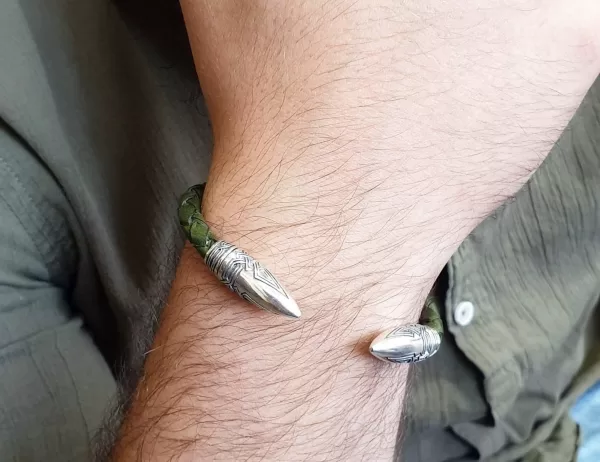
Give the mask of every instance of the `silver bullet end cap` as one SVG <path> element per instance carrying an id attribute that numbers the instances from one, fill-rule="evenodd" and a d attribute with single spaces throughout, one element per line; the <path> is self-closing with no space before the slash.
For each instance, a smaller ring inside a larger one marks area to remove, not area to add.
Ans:
<path id="1" fill-rule="evenodd" d="M 276 300 L 271 301 L 271 303 L 262 300 L 259 302 L 252 300 L 249 300 L 264 310 L 292 318 L 296 318 L 296 319 L 301 317 L 301 312 L 295 301 L 290 297 L 283 299 L 283 298 Z"/>
<path id="2" fill-rule="evenodd" d="M 412 324 L 387 330 L 375 337 L 370 346 L 370 353 L 377 358 L 384 361 L 394 363 L 410 363 L 422 361 L 432 356 L 438 351 L 441 344 L 441 337 L 439 333 L 433 329 L 427 326 L 419 324 Z"/>
<path id="3" fill-rule="evenodd" d="M 218 241 L 208 251 L 205 258 L 208 267 L 223 283 L 242 298 L 267 311 L 293 318 L 302 317 L 298 305 L 272 273 L 259 262 L 237 247 L 224 241 Z"/>

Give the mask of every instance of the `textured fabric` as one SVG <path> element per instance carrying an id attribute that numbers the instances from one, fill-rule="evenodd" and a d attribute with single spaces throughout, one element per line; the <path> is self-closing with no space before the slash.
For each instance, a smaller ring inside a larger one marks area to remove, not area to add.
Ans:
<path id="1" fill-rule="evenodd" d="M 0 452 L 2 460 L 88 461 L 90 435 L 94 433 L 116 387 L 109 371 L 122 363 L 138 367 L 143 359 L 149 331 L 165 298 L 183 241 L 175 212 L 179 195 L 189 186 L 205 180 L 209 159 L 210 129 L 200 96 L 182 23 L 175 2 L 126 1 L 120 10 L 107 0 L 16 0 L 0 4 L 0 117 L 2 124 L 0 203 L 0 373 Z M 577 438 L 576 426 L 567 416 L 567 408 L 598 376 L 597 360 L 584 360 L 589 349 L 582 340 L 598 296 L 598 162 L 599 110 L 598 83 L 567 132 L 526 189 L 469 237 L 449 264 L 449 288 L 446 297 L 446 332 L 440 353 L 418 367 L 407 415 L 404 461 L 492 460 L 563 461 L 573 459 Z M 476 307 L 474 322 L 463 328 L 453 322 L 452 308 L 465 299 Z"/>
<path id="2" fill-rule="evenodd" d="M 483 460 L 506 461 L 510 460 L 571 461 L 576 451 L 577 429 L 566 413 L 576 397 L 599 377 L 597 362 L 587 364 L 582 374 L 582 363 L 591 346 L 584 340 L 600 338 L 588 322 L 596 307 L 600 293 L 600 210 L 600 83 L 598 79 L 577 114 L 543 165 L 515 198 L 477 228 L 461 246 L 448 265 L 449 276 L 446 309 L 447 333 L 442 351 L 426 364 L 420 365 L 408 414 L 409 429 L 404 454 L 408 461 Z M 475 317 L 469 325 L 462 327 L 453 321 L 453 310 L 463 300 L 475 305 Z M 437 441 L 449 440 L 450 435 L 461 442 L 450 459 L 442 448 L 431 452 Z"/>
<path id="3" fill-rule="evenodd" d="M 188 186 L 205 179 L 209 160 L 210 132 L 176 2 L 156 2 L 156 10 L 134 0 L 126 4 L 145 13 L 134 17 L 105 0 L 18 0 L 0 3 L 0 177 L 0 444 L 0 461 L 90 461 L 90 438 L 97 430 L 115 392 L 115 382 L 110 370 L 137 369 L 144 358 L 150 332 L 168 290 L 183 241 L 175 213 L 179 196 Z M 128 390 L 134 382 L 123 382 Z"/>
<path id="4" fill-rule="evenodd" d="M 18 0 L 0 4 L 0 116 L 31 148 L 56 179 L 85 236 L 79 243 L 80 250 L 84 247 L 93 260 L 82 271 L 94 266 L 107 300 L 76 287 L 75 303 L 88 322 L 104 320 L 108 306 L 116 319 L 105 343 L 138 362 L 143 357 L 133 330 L 144 331 L 153 322 L 170 284 L 176 259 L 183 242 L 174 212 L 180 195 L 188 186 L 206 178 L 210 140 L 209 130 L 177 5 L 172 2 L 155 2 L 155 9 L 146 2 L 127 1 L 126 5 L 144 13 L 132 18 L 106 0 L 69 1 L 65 0 Z M 91 324 L 92 331 L 101 337 L 107 330 L 106 326 Z"/>
<path id="5" fill-rule="evenodd" d="M 69 223 L 73 215 L 64 196 L 48 172 L 15 134 L 0 123 L 0 461 L 88 461 L 92 454 L 92 439 L 106 411 L 106 405 L 115 393 L 115 382 L 106 362 L 82 325 L 80 317 L 70 306 L 79 258 L 74 234 Z"/>

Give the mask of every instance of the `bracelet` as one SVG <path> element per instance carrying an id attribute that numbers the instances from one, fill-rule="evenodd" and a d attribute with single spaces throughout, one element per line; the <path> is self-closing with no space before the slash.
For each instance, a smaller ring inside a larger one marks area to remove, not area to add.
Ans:
<path id="1" fill-rule="evenodd" d="M 444 329 L 442 320 L 439 313 L 439 303 L 435 296 L 429 294 L 418 324 L 411 324 L 398 327 L 387 330 L 378 335 L 370 344 L 370 351 L 372 355 L 386 362 L 399 363 L 413 363 L 425 360 L 434 355 L 440 348 Z"/>
<path id="2" fill-rule="evenodd" d="M 182 197 L 178 211 L 180 223 L 184 230 L 190 242 L 204 259 L 209 269 L 231 290 L 242 298 L 267 311 L 293 318 L 299 318 L 301 313 L 295 301 L 269 270 L 242 250 L 229 243 L 216 239 L 210 230 L 201 213 L 201 204 L 205 185 L 192 186 Z"/>
<path id="3" fill-rule="evenodd" d="M 212 233 L 201 212 L 202 200 L 205 184 L 190 187 L 181 199 L 178 211 L 179 221 L 189 241 L 202 257 L 213 274 L 231 290 L 239 296 L 258 307 L 270 312 L 293 318 L 299 318 L 301 313 L 296 302 L 269 270 L 245 252 L 232 244 L 217 239 Z M 440 348 L 443 331 L 443 325 L 435 297 L 431 296 L 427 299 L 419 324 L 412 324 L 389 329 L 377 336 L 370 345 L 371 354 L 381 360 L 394 363 L 410 363 L 422 361 L 434 355 Z"/>

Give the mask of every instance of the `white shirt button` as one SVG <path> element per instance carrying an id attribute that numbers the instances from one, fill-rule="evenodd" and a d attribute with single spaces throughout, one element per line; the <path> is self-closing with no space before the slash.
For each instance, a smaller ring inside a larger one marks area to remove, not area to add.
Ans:
<path id="1" fill-rule="evenodd" d="M 472 321 L 474 317 L 475 312 L 475 308 L 472 302 L 466 301 L 462 301 L 455 306 L 453 313 L 453 317 L 455 322 L 460 326 L 464 327 L 469 325 Z"/>

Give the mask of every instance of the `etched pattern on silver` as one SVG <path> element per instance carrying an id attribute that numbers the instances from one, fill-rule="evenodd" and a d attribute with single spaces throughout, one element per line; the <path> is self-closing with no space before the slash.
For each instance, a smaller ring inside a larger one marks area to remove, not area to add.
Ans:
<path id="1" fill-rule="evenodd" d="M 427 326 L 418 324 L 405 325 L 380 334 L 372 343 L 370 349 L 371 353 L 378 358 L 385 361 L 397 363 L 413 363 L 422 361 L 428 359 L 438 351 L 441 344 L 441 337 L 439 333 L 433 329 Z"/>
<path id="2" fill-rule="evenodd" d="M 232 290 L 237 293 L 235 289 L 235 281 L 240 272 L 244 270 L 248 270 L 252 268 L 253 259 L 247 254 L 233 245 L 223 241 L 219 241 L 209 248 L 205 258 L 205 261 L 210 270 L 219 278 L 219 280 Z"/>
<path id="3" fill-rule="evenodd" d="M 223 241 L 218 241 L 207 252 L 205 261 L 210 270 L 231 290 L 246 300 L 263 309 L 271 312 L 297 318 L 301 315 L 295 302 L 270 271 L 259 262 L 242 250 L 231 244 Z"/>

